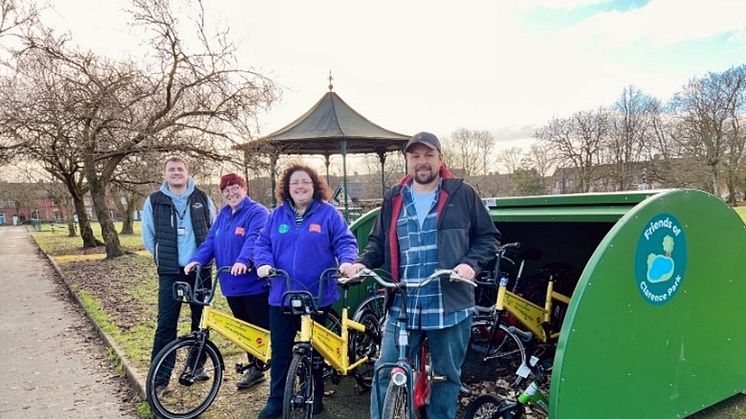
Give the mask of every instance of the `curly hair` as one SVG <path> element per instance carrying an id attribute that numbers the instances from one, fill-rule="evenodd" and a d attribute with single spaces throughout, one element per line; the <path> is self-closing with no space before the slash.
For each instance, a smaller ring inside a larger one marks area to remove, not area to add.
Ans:
<path id="1" fill-rule="evenodd" d="M 327 201 L 331 198 L 331 192 L 325 180 L 313 169 L 306 165 L 298 163 L 294 163 L 287 166 L 282 173 L 277 184 L 275 193 L 278 202 L 284 202 L 286 199 L 292 201 L 289 189 L 289 185 L 292 174 L 298 171 L 303 171 L 308 174 L 312 181 L 314 191 L 313 194 L 313 199 Z"/>

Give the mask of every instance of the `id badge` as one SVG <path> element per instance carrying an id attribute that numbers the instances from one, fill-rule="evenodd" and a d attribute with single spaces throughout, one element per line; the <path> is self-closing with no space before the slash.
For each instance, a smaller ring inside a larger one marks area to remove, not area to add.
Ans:
<path id="1" fill-rule="evenodd" d="M 186 228 L 184 227 L 179 227 L 178 226 L 177 231 L 178 236 L 185 236 L 186 234 Z"/>

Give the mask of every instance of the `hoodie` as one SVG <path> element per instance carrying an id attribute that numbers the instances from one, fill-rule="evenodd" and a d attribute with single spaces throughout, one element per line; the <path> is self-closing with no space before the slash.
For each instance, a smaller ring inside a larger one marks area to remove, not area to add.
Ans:
<path id="1" fill-rule="evenodd" d="M 186 234 L 177 237 L 177 242 L 179 261 L 179 266 L 186 266 L 190 260 L 197 248 L 195 236 L 194 232 L 192 228 L 191 215 L 187 205 L 189 197 L 194 191 L 195 187 L 195 181 L 190 177 L 187 181 L 187 189 L 182 195 L 176 195 L 169 191 L 167 183 L 164 181 L 160 187 L 160 191 L 170 198 L 179 214 L 184 214 L 181 224 L 186 228 Z M 141 232 L 143 243 L 147 250 L 155 256 L 155 246 L 156 240 L 153 219 L 153 210 L 149 197 L 145 201 L 142 212 L 142 227 Z M 210 217 L 211 222 L 215 220 L 216 209 L 212 200 L 208 198 Z"/>

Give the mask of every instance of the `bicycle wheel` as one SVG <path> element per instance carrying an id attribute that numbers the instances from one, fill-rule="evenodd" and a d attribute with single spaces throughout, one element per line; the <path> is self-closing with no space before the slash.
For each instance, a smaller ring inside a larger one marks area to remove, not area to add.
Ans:
<path id="1" fill-rule="evenodd" d="M 381 416 L 382 419 L 409 419 L 408 414 L 409 407 L 408 394 L 409 390 L 407 382 L 401 386 L 396 385 L 393 381 L 390 381 L 385 395 Z"/>
<path id="2" fill-rule="evenodd" d="M 493 331 L 494 325 L 487 322 L 474 322 L 472 326 L 472 334 L 465 361 L 462 368 L 462 378 L 467 382 L 493 380 L 497 377 L 512 377 L 521 365 L 527 363 L 526 350 L 522 340 L 505 325 L 500 324 L 498 329 Z"/>
<path id="3" fill-rule="evenodd" d="M 312 363 L 310 355 L 299 354 L 295 353 L 293 357 L 288 372 L 283 401 L 283 419 L 300 418 L 311 419 L 313 406 L 314 388 L 314 383 L 312 371 Z"/>
<path id="4" fill-rule="evenodd" d="M 213 343 L 207 340 L 202 343 L 194 337 L 177 339 L 168 345 L 156 355 L 149 370 L 146 383 L 147 399 L 154 413 L 167 419 L 194 418 L 207 410 L 216 397 L 222 382 L 223 368 L 223 363 L 221 355 Z"/>
<path id="5" fill-rule="evenodd" d="M 367 311 L 373 313 L 379 320 L 379 325 L 383 326 L 385 315 L 385 298 L 383 294 L 378 293 L 368 297 L 361 302 L 356 309 L 353 318 L 357 317 L 361 312 Z"/>
<path id="6" fill-rule="evenodd" d="M 522 410 L 518 405 L 507 402 L 498 396 L 491 394 L 487 394 L 479 397 L 469 403 L 465 410 L 464 419 L 519 419 L 522 415 Z"/>
<path id="7" fill-rule="evenodd" d="M 370 358 L 377 357 L 381 341 L 379 318 L 371 311 L 364 310 L 357 312 L 353 320 L 364 325 L 366 329 L 364 333 L 353 331 L 350 335 L 349 346 L 350 344 L 349 352 L 352 363 L 366 356 Z M 370 361 L 358 367 L 355 372 L 355 377 L 360 389 L 365 391 L 370 390 L 374 371 L 374 363 Z"/>

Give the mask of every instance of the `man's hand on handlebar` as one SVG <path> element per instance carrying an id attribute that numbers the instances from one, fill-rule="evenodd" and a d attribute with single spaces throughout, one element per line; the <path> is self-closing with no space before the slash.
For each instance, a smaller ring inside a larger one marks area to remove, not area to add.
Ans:
<path id="1" fill-rule="evenodd" d="M 471 281 L 475 278 L 476 273 L 472 267 L 464 263 L 462 263 L 453 268 L 453 271 L 459 275 L 460 277 Z"/>
<path id="2" fill-rule="evenodd" d="M 236 262 L 231 268 L 230 273 L 235 276 L 240 275 L 246 273 L 250 270 L 248 266 L 245 264 L 241 262 Z"/>
<path id="3" fill-rule="evenodd" d="M 185 274 L 189 274 L 191 271 L 195 269 L 195 267 L 199 266 L 199 263 L 197 262 L 189 262 L 184 268 L 184 270 Z"/>
<path id="4" fill-rule="evenodd" d="M 347 263 L 344 263 L 339 266 L 339 270 L 341 274 L 345 277 L 350 278 L 354 277 L 360 270 L 366 268 L 362 263 L 355 263 L 351 264 Z"/>
<path id="5" fill-rule="evenodd" d="M 273 267 L 269 265 L 263 265 L 258 268 L 257 269 L 257 275 L 260 277 L 266 277 L 270 275 L 273 270 Z"/>

